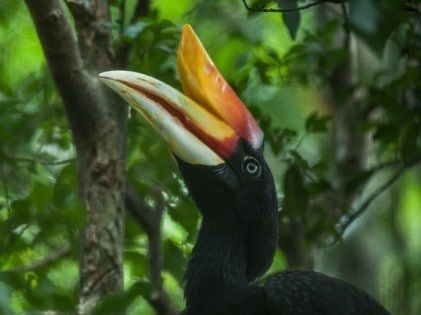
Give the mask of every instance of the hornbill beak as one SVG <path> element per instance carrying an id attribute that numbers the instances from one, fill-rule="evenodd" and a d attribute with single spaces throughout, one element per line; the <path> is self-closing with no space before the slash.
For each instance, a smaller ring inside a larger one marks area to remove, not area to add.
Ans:
<path id="1" fill-rule="evenodd" d="M 128 71 L 111 71 L 100 73 L 99 78 L 144 116 L 165 141 L 172 153 L 185 162 L 192 164 L 209 165 L 217 165 L 223 163 L 235 152 L 239 140 L 243 139 L 256 149 L 260 148 L 263 136 L 261 131 L 253 117 L 219 72 L 210 58 L 190 25 L 184 25 L 177 56 L 177 62 L 180 79 L 185 95 L 165 83 L 146 75 Z"/>

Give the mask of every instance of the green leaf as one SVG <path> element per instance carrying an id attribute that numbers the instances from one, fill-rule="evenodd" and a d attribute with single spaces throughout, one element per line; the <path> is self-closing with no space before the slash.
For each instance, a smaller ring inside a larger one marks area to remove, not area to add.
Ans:
<path id="1" fill-rule="evenodd" d="M 124 252 L 125 262 L 129 264 L 130 264 L 132 271 L 137 277 L 141 277 L 147 275 L 148 273 L 148 258 L 144 255 L 146 254 L 142 253 L 135 249 L 136 250 L 127 250 Z"/>
<path id="2" fill-rule="evenodd" d="M 164 243 L 164 254 L 165 256 L 164 269 L 168 270 L 178 281 L 182 281 L 184 274 L 185 269 L 186 259 L 180 248 L 179 248 L 170 240 L 166 240 Z"/>
<path id="3" fill-rule="evenodd" d="M 168 213 L 174 221 L 180 224 L 188 231 L 192 234 L 195 234 L 198 224 L 199 217 L 199 213 L 193 204 L 189 197 L 183 196 L 178 197 L 179 202 L 174 205 L 169 205 L 169 209 L 170 209 Z M 180 195 L 183 192 L 179 191 L 179 192 Z"/>
<path id="4" fill-rule="evenodd" d="M 285 213 L 291 217 L 299 217 L 304 215 L 307 210 L 309 201 L 308 193 L 305 187 L 302 173 L 297 166 L 293 165 L 287 171 L 284 178 L 284 204 L 283 206 Z"/>
<path id="5" fill-rule="evenodd" d="M 11 205 L 11 207 L 13 210 L 12 218 L 8 218 L 12 221 L 12 227 L 16 227 L 22 224 L 26 223 L 31 222 L 33 213 L 33 209 L 30 202 L 29 198 L 26 198 L 22 199 L 18 199 L 13 201 Z"/>
<path id="6" fill-rule="evenodd" d="M 307 187 L 309 195 L 313 198 L 315 198 L 327 192 L 328 191 L 332 190 L 332 187 L 330 183 L 325 179 L 321 177 L 319 177 L 317 181 L 311 182 L 309 183 Z"/>
<path id="7" fill-rule="evenodd" d="M 309 165 L 308 163 L 297 151 L 293 150 L 289 150 L 288 152 L 293 161 L 293 164 L 300 168 L 302 170 L 307 170 L 309 169 Z"/>
<path id="8" fill-rule="evenodd" d="M 330 116 L 319 116 L 318 112 L 313 112 L 307 119 L 305 125 L 306 131 L 309 132 L 315 133 L 322 132 L 326 132 L 327 130 L 327 125 L 329 121 L 333 118 L 329 115 Z"/>
<path id="9" fill-rule="evenodd" d="M 349 2 L 349 15 L 350 25 L 355 32 L 360 36 L 377 55 L 381 56 L 386 42 L 392 31 L 403 21 L 405 14 L 404 10 L 402 10 L 402 1 L 398 0 L 379 1 L 377 0 L 353 0 Z"/>
<path id="10" fill-rule="evenodd" d="M 0 282 L 8 283 L 7 284 L 14 289 L 22 293 L 26 301 L 30 303 L 32 307 L 39 309 L 54 309 L 60 311 L 71 311 L 76 302 L 75 297 L 57 287 L 46 277 L 37 277 L 33 274 L 26 273 L 25 275 L 9 272 L 0 273 Z"/>
<path id="11" fill-rule="evenodd" d="M 421 152 L 421 123 L 415 123 L 413 124 L 409 124 L 405 126 L 402 132 L 402 138 L 400 142 L 400 148 L 401 154 L 404 159 L 408 161 L 412 159 L 416 156 L 420 156 Z"/>
<path id="12" fill-rule="evenodd" d="M 134 284 L 127 290 L 124 293 L 120 294 L 109 295 L 103 299 L 99 306 L 96 307 L 92 313 L 92 315 L 111 315 L 123 313 L 127 308 L 139 295 L 144 296 L 149 296 L 152 292 L 152 287 L 149 281 L 138 281 Z"/>
<path id="13" fill-rule="evenodd" d="M 123 34 L 127 40 L 132 40 L 134 39 L 150 25 L 150 22 L 143 21 L 139 21 L 126 27 Z"/>
<path id="14" fill-rule="evenodd" d="M 6 286 L 6 284 L 0 282 L 0 314 L 7 315 L 13 315 L 13 313 L 10 302 L 12 298 L 11 296 L 11 292 L 8 286 Z"/>
<path id="15" fill-rule="evenodd" d="M 284 22 L 287 27 L 292 39 L 295 39 L 297 34 L 298 29 L 300 24 L 301 17 L 300 12 L 299 10 L 290 12 L 285 12 L 282 14 L 283 20 Z M 284 10 L 297 9 L 298 7 L 298 1 L 296 0 L 277 0 L 278 5 L 280 9 Z"/>
<path id="16" fill-rule="evenodd" d="M 53 194 L 52 187 L 40 182 L 36 181 L 35 181 L 32 187 L 32 190 L 30 194 L 30 198 L 32 202 L 33 206 L 39 210 L 43 210 L 44 209 L 49 205 L 50 205 L 52 200 Z"/>

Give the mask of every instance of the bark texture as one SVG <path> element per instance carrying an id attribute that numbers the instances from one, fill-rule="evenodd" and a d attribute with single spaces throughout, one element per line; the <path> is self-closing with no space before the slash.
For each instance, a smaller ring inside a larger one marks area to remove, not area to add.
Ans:
<path id="1" fill-rule="evenodd" d="M 79 314 L 89 314 L 101 298 L 107 294 L 121 291 L 123 287 L 123 260 L 122 253 L 124 222 L 124 187 L 125 179 L 124 164 L 126 136 L 125 124 L 126 116 L 126 106 L 99 83 L 97 79 L 97 72 L 109 69 L 112 64 L 112 55 L 110 51 L 110 30 L 105 27 L 108 16 L 108 1 L 71 1 L 78 37 L 79 47 L 60 1 L 56 0 L 25 0 L 38 33 L 51 73 L 62 99 L 72 132 L 77 153 L 79 188 L 86 210 L 86 223 L 82 233 L 80 268 L 80 293 Z M 84 18 L 91 13 L 90 19 Z"/>

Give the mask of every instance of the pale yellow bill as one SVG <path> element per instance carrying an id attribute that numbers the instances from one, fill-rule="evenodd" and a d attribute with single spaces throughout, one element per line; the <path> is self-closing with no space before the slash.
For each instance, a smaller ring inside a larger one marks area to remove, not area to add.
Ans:
<path id="1" fill-rule="evenodd" d="M 238 140 L 238 136 L 229 125 L 214 114 L 165 83 L 146 75 L 128 71 L 109 71 L 99 74 L 100 79 L 107 85 L 116 92 L 145 117 L 166 142 L 172 152 L 184 161 L 192 164 L 215 165 L 223 163 L 224 154 L 227 150 L 226 147 L 233 148 Z"/>

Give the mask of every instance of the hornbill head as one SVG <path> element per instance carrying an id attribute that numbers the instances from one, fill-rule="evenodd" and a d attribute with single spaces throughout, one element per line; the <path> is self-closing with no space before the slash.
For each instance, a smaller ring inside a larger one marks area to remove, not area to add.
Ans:
<path id="1" fill-rule="evenodd" d="M 177 164 L 190 192 L 205 220 L 224 220 L 228 218 L 236 220 L 246 229 L 252 229 L 256 224 L 263 229 L 266 225 L 270 233 L 276 233 L 277 200 L 272 175 L 263 155 L 263 134 L 257 123 L 248 110 L 214 65 L 191 26 L 184 25 L 177 57 L 179 75 L 184 94 L 164 83 L 147 75 L 126 71 L 112 71 L 104 72 L 99 75 L 100 79 L 142 114 L 164 140 L 175 157 Z M 253 278 L 267 267 L 257 261 L 255 267 L 250 267 L 249 278 Z M 275 248 L 271 249 L 263 256 L 272 256 Z"/>

